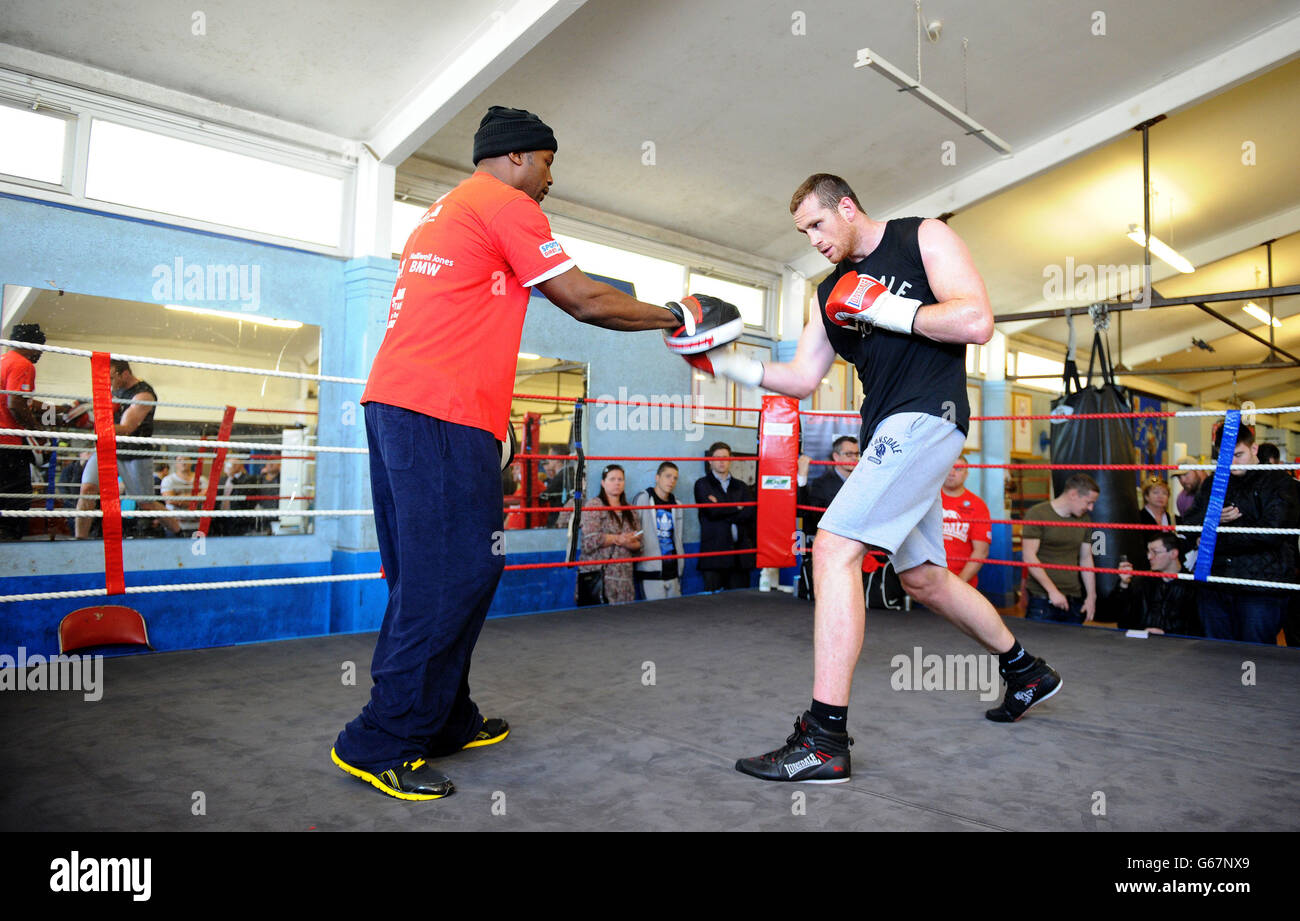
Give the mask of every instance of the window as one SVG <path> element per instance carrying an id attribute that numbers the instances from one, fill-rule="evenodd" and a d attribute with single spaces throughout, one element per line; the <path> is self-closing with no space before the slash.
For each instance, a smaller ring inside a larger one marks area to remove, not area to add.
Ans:
<path id="1" fill-rule="evenodd" d="M 339 246 L 343 203 L 343 179 L 95 118 L 91 125 L 85 196 L 89 198 L 329 246 Z"/>
<path id="2" fill-rule="evenodd" d="M 0 173 L 60 186 L 64 181 L 65 152 L 69 121 L 63 118 L 8 106 L 0 106 Z"/>
<path id="3" fill-rule="evenodd" d="M 637 299 L 651 303 L 662 303 L 680 299 L 685 293 L 683 282 L 686 274 L 685 265 L 647 256 L 604 244 L 591 242 L 555 232 L 555 239 L 561 243 L 567 253 L 586 274 L 596 274 L 630 283 L 634 286 Z"/>
<path id="4" fill-rule="evenodd" d="M 1017 351 L 1013 363 L 1009 356 L 1009 372 L 1022 377 L 1016 381 L 1019 386 L 1061 393 L 1064 389 L 1062 378 L 1064 367 L 1063 362 L 1042 357 L 1022 351 Z M 1025 380 L 1022 376 L 1054 375 L 1054 378 L 1044 377 Z"/>
<path id="5" fill-rule="evenodd" d="M 392 211 L 390 247 L 393 252 L 395 258 L 399 258 L 410 235 L 416 227 L 420 219 L 427 210 L 427 206 L 406 202 L 394 201 Z"/>
<path id="6" fill-rule="evenodd" d="M 709 294 L 734 304 L 739 309 L 746 326 L 766 329 L 766 290 L 749 285 L 740 284 L 693 272 L 690 274 L 688 288 L 691 293 Z"/>

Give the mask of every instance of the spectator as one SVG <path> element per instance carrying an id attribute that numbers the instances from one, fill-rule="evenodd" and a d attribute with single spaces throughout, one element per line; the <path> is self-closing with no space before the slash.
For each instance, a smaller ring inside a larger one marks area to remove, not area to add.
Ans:
<path id="1" fill-rule="evenodd" d="M 967 462 L 963 455 L 949 471 L 941 488 L 944 545 L 948 560 L 948 568 L 973 587 L 977 586 L 979 572 L 988 556 L 991 543 L 991 525 L 988 507 L 979 496 L 964 486 L 969 470 L 961 465 Z"/>
<path id="2" fill-rule="evenodd" d="M 1152 525 L 1152 531 L 1142 532 L 1148 542 L 1161 533 L 1173 533 L 1160 530 L 1160 528 L 1177 524 L 1169 509 L 1170 490 L 1167 482 L 1157 477 L 1151 477 L 1143 484 L 1142 495 L 1143 507 L 1138 514 L 1138 523 Z M 1144 571 L 1147 567 L 1145 561 L 1138 561 L 1134 568 Z"/>
<path id="3" fill-rule="evenodd" d="M 191 496 L 194 482 L 194 474 L 190 459 L 182 457 L 175 460 L 168 475 L 162 479 L 161 492 L 165 498 L 166 508 L 180 510 L 188 510 L 195 507 L 195 503 L 185 501 L 184 497 Z"/>
<path id="4" fill-rule="evenodd" d="M 632 511 L 584 511 L 581 524 L 583 559 L 593 561 L 635 557 L 642 546 L 642 536 L 637 524 L 638 519 Z M 610 605 L 635 601 L 633 566 L 631 562 L 579 567 L 580 571 L 603 570 L 605 598 Z M 589 503 L 584 503 L 584 510 L 600 506 L 627 506 L 624 469 L 613 463 L 602 470 L 600 491 Z"/>
<path id="5" fill-rule="evenodd" d="M 1287 592 L 1288 598 L 1283 617 L 1283 630 L 1287 647 L 1292 648 L 1300 647 L 1300 590 L 1292 590 Z M 1271 443 L 1265 443 L 1259 446 L 1258 457 L 1261 464 L 1276 464 L 1284 462 L 1279 448 Z M 1298 504 L 1300 504 L 1300 481 L 1295 480 L 1294 471 L 1289 471 L 1287 475 L 1297 495 Z M 1300 582 L 1300 567 L 1293 571 L 1293 577 L 1290 581 Z M 1296 556 L 1300 560 L 1300 553 Z"/>
<path id="6" fill-rule="evenodd" d="M 1175 578 L 1182 568 L 1180 541 L 1172 532 L 1162 532 L 1147 542 L 1148 570 L 1172 575 L 1169 579 L 1145 577 L 1135 580 L 1128 574 L 1135 568 L 1126 560 L 1117 567 L 1125 572 L 1107 599 L 1120 627 L 1127 629 L 1145 629 L 1151 633 L 1202 636 L 1197 610 L 1197 597 L 1195 585 Z"/>
<path id="7" fill-rule="evenodd" d="M 1285 590 L 1255 589 L 1243 586 L 1224 586 L 1208 583 L 1202 586 L 1201 615 L 1207 637 L 1275 645 L 1289 593 Z M 1219 524 L 1255 528 L 1295 528 L 1300 521 L 1295 488 L 1282 471 L 1233 469 L 1227 486 Z M 1296 540 L 1294 536 L 1219 532 L 1210 574 L 1237 578 L 1285 582 L 1293 581 L 1296 562 Z M 1258 448 L 1251 428 L 1243 426 L 1239 431 L 1232 464 L 1258 467 Z M 1193 524 L 1203 524 L 1215 476 L 1211 473 L 1197 493 L 1197 500 L 1187 520 Z M 1215 453 L 1220 449 L 1216 440 Z"/>
<path id="8" fill-rule="evenodd" d="M 544 486 L 539 498 L 540 505 L 558 509 L 569 502 L 576 488 L 576 469 L 561 457 L 567 453 L 567 449 L 554 446 L 547 450 L 547 454 L 552 456 L 542 461 L 542 472 L 546 478 Z M 545 527 L 557 527 L 559 523 L 559 512 L 554 512 L 546 517 Z"/>
<path id="9" fill-rule="evenodd" d="M 680 475 L 674 462 L 663 461 L 657 469 L 654 486 L 637 494 L 631 505 L 655 505 L 655 509 L 641 509 L 639 513 L 644 555 L 679 555 L 683 553 L 682 546 L 683 515 L 673 491 Z M 638 562 L 635 566 L 637 579 L 641 582 L 646 600 L 681 597 L 680 574 L 683 560 L 669 560 Z"/>
<path id="10" fill-rule="evenodd" d="M 827 508 L 858 464 L 860 453 L 857 437 L 843 434 L 833 441 L 830 459 L 836 465 L 824 469 L 817 477 L 810 474 L 810 458 L 803 456 L 798 459 L 799 504 Z M 823 512 L 803 512 L 803 530 L 810 540 L 815 533 Z"/>
<path id="11" fill-rule="evenodd" d="M 860 459 L 860 451 L 857 438 L 850 435 L 843 435 L 833 440 L 830 458 L 836 464 L 815 477 L 810 476 L 811 458 L 805 455 L 798 457 L 798 504 L 826 508 L 833 501 Z M 802 511 L 803 553 L 802 559 L 800 597 L 814 598 L 813 581 L 812 546 L 823 512 Z M 864 574 L 864 587 L 867 580 Z"/>
<path id="12" fill-rule="evenodd" d="M 748 549 L 757 546 L 753 528 L 757 516 L 755 507 L 729 507 L 719 508 L 699 508 L 700 553 Z M 708 449 L 705 475 L 694 483 L 694 497 L 697 504 L 714 503 L 753 502 L 753 493 L 748 485 L 730 475 L 731 449 L 725 442 L 716 442 Z M 697 566 L 703 576 L 705 591 L 715 591 L 724 588 L 748 588 L 755 562 L 754 553 L 722 556 L 700 557 Z"/>
<path id="13" fill-rule="evenodd" d="M 153 435 L 157 396 L 150 384 L 134 376 L 128 361 L 113 358 L 109 364 L 111 389 L 114 400 L 113 409 L 115 435 L 148 438 Z M 125 495 L 155 496 L 152 459 L 146 456 L 117 454 L 117 471 Z M 83 472 L 77 509 L 91 509 L 96 500 L 89 497 L 99 492 L 100 487 L 97 457 L 92 453 Z M 79 516 L 76 520 L 75 532 L 78 539 L 85 539 L 90 535 L 91 518 Z M 161 511 L 165 506 L 155 499 L 137 500 L 137 508 L 144 510 Z M 181 534 L 181 524 L 176 518 L 162 518 L 162 524 L 173 536 Z M 132 444 L 132 450 L 148 445 Z"/>
<path id="14" fill-rule="evenodd" d="M 1027 524 L 1022 527 L 1022 557 L 1028 565 L 1026 579 L 1029 597 L 1027 619 L 1074 623 L 1091 622 L 1096 614 L 1096 599 L 1095 573 L 1043 568 L 1035 564 L 1093 566 L 1091 535 L 1085 528 Z M 1093 477 L 1080 473 L 1069 477 L 1059 497 L 1033 505 L 1026 513 L 1026 520 L 1047 522 L 1076 520 L 1087 523 L 1091 521 L 1090 514 L 1099 495 L 1099 488 Z"/>
<path id="15" fill-rule="evenodd" d="M 1186 518 L 1194 503 L 1200 486 L 1207 476 L 1206 471 L 1198 470 L 1190 470 L 1178 474 L 1177 478 L 1182 488 L 1176 502 L 1176 513 L 1179 518 Z M 1202 463 L 1198 459 L 1190 456 L 1184 456 L 1177 461 L 1177 465 L 1181 466 Z"/>
<path id="16" fill-rule="evenodd" d="M 9 347 L 0 359 L 0 390 L 33 392 L 35 388 L 35 365 L 44 353 L 40 350 Z M 0 447 L 0 493 L 32 495 L 32 455 L 29 451 Z M 31 430 L 41 428 L 32 399 L 14 393 L 0 394 L 0 427 Z M 45 344 L 45 336 L 38 324 L 16 324 L 9 337 L 15 340 L 36 345 Z M 28 518 L 0 518 L 0 539 L 21 540 L 28 530 Z M 0 508 L 17 511 L 30 508 L 30 498 L 0 498 Z M 23 445 L 23 436 L 0 436 L 0 445 Z"/>
<path id="17" fill-rule="evenodd" d="M 245 511 L 249 509 L 250 503 L 249 497 L 251 488 L 256 488 L 255 478 L 247 470 L 244 461 L 239 458 L 233 458 L 226 461 L 225 472 L 220 488 L 221 501 L 220 508 L 229 511 Z M 250 517 L 215 518 L 213 523 L 214 533 L 227 536 L 242 535 L 253 529 L 254 519 Z"/>
<path id="18" fill-rule="evenodd" d="M 279 508 L 280 482 L 280 462 L 272 461 L 263 465 L 256 478 L 256 492 L 259 498 L 253 502 L 253 508 L 270 510 Z M 258 516 L 255 520 L 255 528 L 258 533 L 268 533 L 272 531 L 272 516 Z"/>
<path id="19" fill-rule="evenodd" d="M 80 490 L 80 484 L 84 469 L 93 452 L 87 451 L 80 451 L 69 463 L 64 466 L 58 477 L 58 493 L 62 496 L 76 496 Z M 57 505 L 61 508 L 71 506 L 75 506 L 75 502 L 60 501 Z"/>

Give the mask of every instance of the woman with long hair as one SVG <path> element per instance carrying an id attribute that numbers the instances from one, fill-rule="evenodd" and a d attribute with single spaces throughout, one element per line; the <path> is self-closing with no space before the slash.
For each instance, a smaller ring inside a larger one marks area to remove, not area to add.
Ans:
<path id="1" fill-rule="evenodd" d="M 642 536 L 638 530 L 638 518 L 634 512 L 626 510 L 616 511 L 612 509 L 604 511 L 588 511 L 582 515 L 582 557 L 587 560 L 607 560 L 637 556 L 642 546 Z M 580 567 L 580 571 L 603 570 L 605 595 L 610 604 L 629 602 L 635 599 L 633 563 L 605 564 L 600 567 Z M 611 464 L 603 469 L 601 476 L 601 487 L 597 496 L 593 498 L 591 505 L 624 506 L 629 505 L 625 492 L 625 474 L 622 466 Z"/>

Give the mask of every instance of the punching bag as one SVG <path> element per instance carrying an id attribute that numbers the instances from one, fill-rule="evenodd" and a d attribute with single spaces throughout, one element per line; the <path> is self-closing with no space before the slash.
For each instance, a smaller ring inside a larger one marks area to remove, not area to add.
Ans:
<path id="1" fill-rule="evenodd" d="M 1056 464 L 1136 464 L 1137 460 L 1130 419 L 1089 419 L 1077 421 L 1051 421 L 1051 463 Z M 1067 358 L 1064 371 L 1065 393 L 1052 403 L 1052 416 L 1132 412 L 1128 390 L 1116 385 L 1101 335 L 1096 333 L 1088 370 L 1088 386 L 1081 387 L 1074 360 Z M 1087 473 L 1098 482 L 1100 493 L 1090 518 L 1097 523 L 1137 523 L 1139 512 L 1134 470 L 1052 470 L 1053 495 L 1061 495 L 1067 480 L 1076 473 Z M 1133 530 L 1100 530 L 1101 541 L 1093 540 L 1095 567 L 1116 568 L 1122 555 L 1137 567 L 1146 559 L 1146 532 Z M 1097 595 L 1097 620 L 1112 620 L 1104 610 L 1104 600 L 1118 582 L 1117 575 L 1098 573 L 1096 577 Z M 1100 387 L 1092 386 L 1093 368 L 1099 358 L 1102 382 Z M 1087 539 L 1092 539 L 1094 533 L 1084 530 Z"/>

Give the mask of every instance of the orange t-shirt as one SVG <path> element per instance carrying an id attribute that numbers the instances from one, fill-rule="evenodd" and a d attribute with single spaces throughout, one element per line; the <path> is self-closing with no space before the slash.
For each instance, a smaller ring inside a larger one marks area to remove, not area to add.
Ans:
<path id="1" fill-rule="evenodd" d="M 968 558 L 973 551 L 973 541 L 977 540 L 991 544 L 991 524 L 987 521 L 990 517 L 987 506 L 979 496 L 969 490 L 964 490 L 960 496 L 952 497 L 941 491 L 943 511 L 943 533 L 946 556 Z M 967 561 L 950 560 L 947 567 L 958 576 Z M 969 581 L 972 586 L 977 584 L 978 574 Z"/>
<path id="2" fill-rule="evenodd" d="M 387 330 L 372 367 L 362 400 L 389 404 L 492 433 L 499 440 L 505 440 L 523 325 L 531 287 L 575 266 L 554 237 L 538 203 L 489 174 L 477 171 L 432 205 L 406 243 L 390 305 Z"/>
<path id="3" fill-rule="evenodd" d="M 11 348 L 0 357 L 0 390 L 6 390 L 32 392 L 35 388 L 35 365 L 16 350 Z M 27 427 L 14 418 L 8 405 L 11 394 L 0 394 L 0 428 L 22 429 Z M 0 443 L 14 445 L 23 444 L 21 436 L 7 435 L 0 437 Z"/>

